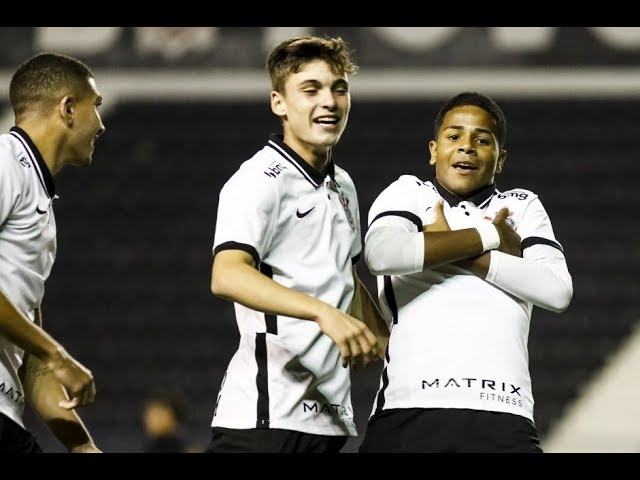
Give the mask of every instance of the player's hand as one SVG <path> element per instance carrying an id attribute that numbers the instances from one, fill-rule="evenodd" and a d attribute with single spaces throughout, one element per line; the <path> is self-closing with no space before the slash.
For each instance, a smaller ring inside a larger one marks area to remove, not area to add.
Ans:
<path id="1" fill-rule="evenodd" d="M 46 360 L 45 363 L 64 387 L 69 399 L 60 401 L 59 406 L 66 409 L 72 409 L 90 404 L 94 402 L 96 393 L 96 389 L 92 373 L 85 367 L 68 354 L 63 348 L 59 347 L 56 353 L 53 357 Z"/>
<path id="2" fill-rule="evenodd" d="M 519 257 L 522 257 L 521 238 L 515 231 L 508 222 L 508 218 L 510 213 L 507 207 L 503 207 L 498 213 L 492 222 L 498 231 L 500 238 L 500 244 L 498 251 L 511 255 Z"/>
<path id="3" fill-rule="evenodd" d="M 342 360 L 342 366 L 346 368 L 349 364 L 352 368 L 368 365 L 378 359 L 382 352 L 378 352 L 378 343 L 376 338 L 369 328 L 361 321 L 335 308 L 331 308 L 319 316 L 317 321 L 322 331 L 334 341 L 340 349 Z"/>
<path id="4" fill-rule="evenodd" d="M 437 232 L 450 231 L 451 229 L 448 223 L 444 214 L 443 207 L 444 201 L 443 199 L 439 199 L 434 207 L 434 222 L 423 226 L 423 232 Z"/>

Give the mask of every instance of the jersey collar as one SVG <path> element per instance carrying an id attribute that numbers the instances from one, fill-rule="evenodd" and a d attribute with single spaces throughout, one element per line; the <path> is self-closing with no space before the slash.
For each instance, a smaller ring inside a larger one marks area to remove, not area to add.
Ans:
<path id="1" fill-rule="evenodd" d="M 481 208 L 485 206 L 489 199 L 493 196 L 496 191 L 496 187 L 495 183 L 488 185 L 466 200 L 462 200 L 451 193 L 446 189 L 435 179 L 434 179 L 433 183 L 441 197 L 451 206 L 456 206 L 463 202 L 468 202 L 473 203 L 476 207 Z"/>
<path id="2" fill-rule="evenodd" d="M 298 154 L 294 150 L 284 143 L 283 135 L 271 134 L 267 145 L 275 150 L 288 161 L 293 164 L 304 177 L 317 188 L 322 184 L 327 175 L 335 182 L 335 165 L 332 159 L 329 160 L 326 171 L 323 173 L 319 172 L 312 167 Z"/>
<path id="3" fill-rule="evenodd" d="M 55 193 L 55 185 L 53 177 L 44 160 L 41 154 L 31 139 L 25 131 L 19 127 L 15 126 L 10 129 L 11 134 L 19 140 L 30 155 L 30 160 L 36 162 L 40 173 L 38 176 L 49 197 L 54 199 Z"/>

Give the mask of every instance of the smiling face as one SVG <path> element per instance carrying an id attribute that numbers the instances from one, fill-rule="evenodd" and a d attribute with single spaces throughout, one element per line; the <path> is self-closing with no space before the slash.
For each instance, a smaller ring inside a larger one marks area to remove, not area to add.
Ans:
<path id="1" fill-rule="evenodd" d="M 483 188 L 493 183 L 496 174 L 501 173 L 506 157 L 506 151 L 501 149 L 495 132 L 495 120 L 487 111 L 479 107 L 470 105 L 462 105 L 452 109 L 447 112 L 439 129 L 437 139 L 430 142 L 429 147 L 431 156 L 430 164 L 435 166 L 437 181 L 451 193 L 462 199 L 467 199 Z"/>
<path id="2" fill-rule="evenodd" d="M 303 65 L 298 71 L 287 78 L 282 92 L 272 91 L 271 96 L 272 111 L 283 120 L 284 134 L 284 142 L 316 168 L 324 166 L 330 150 L 339 140 L 346 126 L 351 103 L 347 76 L 334 73 L 328 63 L 323 60 L 313 60 Z"/>

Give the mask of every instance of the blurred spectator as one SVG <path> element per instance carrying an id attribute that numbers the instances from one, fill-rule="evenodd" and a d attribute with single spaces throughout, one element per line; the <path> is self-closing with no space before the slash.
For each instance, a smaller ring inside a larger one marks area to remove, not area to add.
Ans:
<path id="1" fill-rule="evenodd" d="M 188 448 L 182 427 L 185 420 L 187 405 L 186 399 L 180 394 L 173 392 L 167 392 L 151 396 L 145 401 L 143 409 L 143 421 L 145 436 L 145 440 L 143 448 L 143 453 L 186 453 L 194 450 Z"/>

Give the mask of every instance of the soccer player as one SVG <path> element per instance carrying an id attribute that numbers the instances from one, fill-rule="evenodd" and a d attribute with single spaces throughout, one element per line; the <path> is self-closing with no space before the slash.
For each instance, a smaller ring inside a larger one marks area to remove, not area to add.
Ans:
<path id="1" fill-rule="evenodd" d="M 56 226 L 52 202 L 57 198 L 53 176 L 65 165 L 86 166 L 91 162 L 95 140 L 105 129 L 98 112 L 102 100 L 92 73 L 86 65 L 74 58 L 54 53 L 43 53 L 33 57 L 18 67 L 10 82 L 9 94 L 15 117 L 15 126 L 0 138 L 0 452 L 38 453 L 42 451 L 35 437 L 25 429 L 22 417 L 26 401 L 70 452 L 99 452 L 75 409 L 93 402 L 95 397 L 95 384 L 91 372 L 76 360 L 55 340 L 43 330 L 41 306 L 45 285 L 56 255 Z"/>
<path id="2" fill-rule="evenodd" d="M 425 182 L 414 176 L 403 175 L 380 194 L 370 209 L 365 244 L 365 261 L 377 277 L 382 311 L 392 326 L 385 363 L 361 452 L 542 452 L 534 420 L 534 403 L 529 372 L 527 343 L 533 305 L 559 313 L 568 307 L 574 290 L 561 244 L 556 240 L 550 220 L 538 195 L 521 187 L 500 191 L 494 181 L 505 165 L 506 120 L 503 111 L 491 98 L 474 92 L 464 92 L 447 101 L 435 119 L 435 139 L 429 143 L 430 164 L 435 166 L 435 180 Z"/>
<path id="3" fill-rule="evenodd" d="M 264 146 L 227 181 L 220 193 L 215 235 L 211 290 L 216 295 L 234 302 L 241 342 L 227 369 L 213 417 L 209 452 L 338 452 L 350 436 L 356 435 L 351 398 L 350 367 L 367 365 L 385 352 L 389 329 L 374 302 L 356 274 L 355 265 L 361 251 L 359 206 L 355 187 L 348 173 L 335 163 L 332 153 L 346 126 L 350 109 L 349 76 L 357 71 L 346 42 L 339 38 L 302 37 L 290 39 L 274 47 L 266 63 L 272 84 L 271 111 L 282 120 L 284 135 L 271 135 Z"/>

